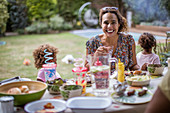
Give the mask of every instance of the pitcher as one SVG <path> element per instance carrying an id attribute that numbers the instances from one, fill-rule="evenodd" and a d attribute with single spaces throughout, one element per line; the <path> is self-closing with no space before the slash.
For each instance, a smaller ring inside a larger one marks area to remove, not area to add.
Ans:
<path id="1" fill-rule="evenodd" d="M 89 55 L 88 58 L 87 62 L 88 61 L 90 65 L 90 70 L 91 72 L 94 76 L 95 83 L 94 83 L 92 87 L 93 87 L 93 93 L 97 96 L 108 96 L 109 94 L 109 82 L 110 74 L 111 66 L 111 62 L 116 62 L 117 64 L 117 60 L 116 58 L 112 58 L 111 59 L 110 54 L 105 54 L 101 56 Z"/>

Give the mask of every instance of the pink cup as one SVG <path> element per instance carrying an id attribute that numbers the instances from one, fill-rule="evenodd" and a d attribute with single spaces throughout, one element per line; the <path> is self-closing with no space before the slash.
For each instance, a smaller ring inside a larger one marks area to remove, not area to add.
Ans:
<path id="1" fill-rule="evenodd" d="M 56 70 L 57 64 L 44 64 L 42 67 L 44 68 L 45 80 L 48 81 L 46 80 L 50 81 L 55 79 L 56 77 Z"/>

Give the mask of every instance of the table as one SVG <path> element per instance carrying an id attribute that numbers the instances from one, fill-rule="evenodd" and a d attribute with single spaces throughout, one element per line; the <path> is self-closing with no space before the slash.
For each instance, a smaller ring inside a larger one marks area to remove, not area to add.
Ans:
<path id="1" fill-rule="evenodd" d="M 113 99 L 113 102 L 111 106 L 105 110 L 105 113 L 113 113 L 111 112 L 116 113 L 143 113 L 146 108 L 146 107 L 148 104 L 148 103 L 136 105 L 128 105 L 116 102 Z M 152 87 L 154 88 L 150 90 L 154 93 L 156 90 L 158 85 L 161 81 L 163 77 L 163 76 L 158 78 L 152 79 L 151 79 L 150 83 L 150 87 Z M 53 98 L 57 95 L 53 95 L 49 94 L 48 90 L 47 89 L 45 93 L 41 99 L 46 99 Z M 26 113 L 23 109 L 22 107 L 16 108 L 15 106 L 15 109 L 20 109 L 15 112 L 16 113 Z M 71 109 L 67 108 L 65 111 L 65 113 L 72 113 Z M 92 88 L 88 88 L 87 87 L 86 92 L 91 92 L 92 90 Z M 109 82 L 112 83 L 109 85 L 113 85 L 111 84 L 114 83 L 114 81 Z"/>

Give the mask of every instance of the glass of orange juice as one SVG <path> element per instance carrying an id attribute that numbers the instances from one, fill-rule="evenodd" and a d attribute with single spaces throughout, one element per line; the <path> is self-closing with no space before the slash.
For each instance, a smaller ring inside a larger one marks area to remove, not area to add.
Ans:
<path id="1" fill-rule="evenodd" d="M 76 67 L 72 69 L 72 71 L 75 77 L 75 83 L 76 85 L 80 85 L 83 86 L 82 94 L 84 94 L 86 91 L 86 83 L 87 85 L 86 74 L 88 69 L 85 67 Z"/>

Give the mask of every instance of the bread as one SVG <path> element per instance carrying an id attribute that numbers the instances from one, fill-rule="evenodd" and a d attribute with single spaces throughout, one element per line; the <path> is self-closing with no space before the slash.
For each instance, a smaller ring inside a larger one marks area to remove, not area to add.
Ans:
<path id="1" fill-rule="evenodd" d="M 24 85 L 18 88 L 20 89 L 22 93 L 28 93 L 29 91 L 29 90 L 28 86 Z"/>
<path id="2" fill-rule="evenodd" d="M 135 74 L 139 75 L 143 72 L 141 70 L 137 70 L 133 72 L 134 76 Z"/>
<path id="3" fill-rule="evenodd" d="M 21 90 L 19 88 L 15 87 L 16 88 L 12 88 L 7 91 L 8 94 L 21 94 Z"/>

